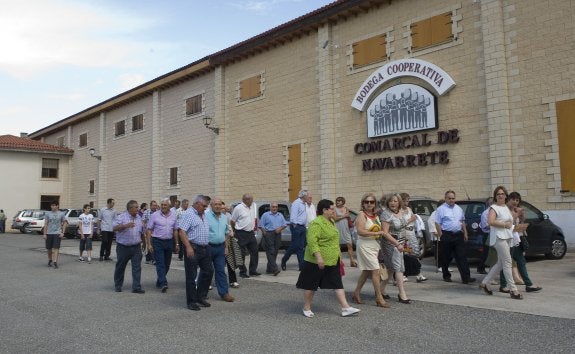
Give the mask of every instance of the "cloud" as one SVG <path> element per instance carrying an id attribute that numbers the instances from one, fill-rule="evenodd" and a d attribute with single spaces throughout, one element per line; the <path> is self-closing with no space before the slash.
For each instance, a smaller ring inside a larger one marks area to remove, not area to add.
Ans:
<path id="1" fill-rule="evenodd" d="M 286 3 L 298 3 L 304 1 L 302 0 L 250 0 L 246 1 L 237 1 L 232 3 L 231 5 L 239 9 L 260 14 L 267 14 L 271 12 L 271 10 L 279 5 Z"/>
<path id="2" fill-rule="evenodd" d="M 58 0 L 30 0 L 26 1 L 3 1 L 0 16 L 0 41 L 3 49 L 0 58 L 0 70 L 14 77 L 22 79 L 29 78 L 61 65 L 70 65 L 80 67 L 122 67 L 129 63 L 134 64 L 134 59 L 127 61 L 127 58 L 138 58 L 137 54 L 145 51 L 144 47 L 132 38 L 128 41 L 129 34 L 152 25 L 153 21 L 139 17 L 135 18 L 115 9 L 103 9 L 81 3 Z"/>
<path id="3" fill-rule="evenodd" d="M 119 84 L 120 83 L 121 90 L 127 90 L 135 87 L 147 81 L 145 76 L 141 74 L 123 74 L 118 77 Z"/>

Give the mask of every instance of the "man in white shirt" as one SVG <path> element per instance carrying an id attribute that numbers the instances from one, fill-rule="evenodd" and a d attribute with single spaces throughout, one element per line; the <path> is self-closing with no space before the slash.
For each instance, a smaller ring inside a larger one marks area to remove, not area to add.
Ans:
<path id="1" fill-rule="evenodd" d="M 242 250 L 242 255 L 245 259 L 245 255 L 248 251 L 250 255 L 249 276 L 245 265 L 240 266 L 240 277 L 244 278 L 248 278 L 251 276 L 258 276 L 262 273 L 257 272 L 258 262 L 258 247 L 257 240 L 255 236 L 255 230 L 257 230 L 257 210 L 251 194 L 244 194 L 242 197 L 242 202 L 235 207 L 232 213 L 231 224 L 234 230 L 234 234 Z"/>

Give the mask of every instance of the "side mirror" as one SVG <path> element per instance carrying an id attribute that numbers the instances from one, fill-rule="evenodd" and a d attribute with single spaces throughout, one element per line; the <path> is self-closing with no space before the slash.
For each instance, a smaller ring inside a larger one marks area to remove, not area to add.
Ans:
<path id="1" fill-rule="evenodd" d="M 547 214 L 543 214 L 543 220 L 549 220 L 549 216 Z"/>

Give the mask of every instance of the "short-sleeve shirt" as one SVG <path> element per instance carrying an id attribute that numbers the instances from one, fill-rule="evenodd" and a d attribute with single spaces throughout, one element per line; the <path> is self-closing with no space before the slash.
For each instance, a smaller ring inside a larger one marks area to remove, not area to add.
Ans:
<path id="1" fill-rule="evenodd" d="M 92 214 L 88 214 L 82 213 L 79 217 L 79 221 L 81 222 L 82 234 L 87 235 L 88 235 L 93 232 L 92 231 L 92 223 L 94 218 Z"/>
<path id="2" fill-rule="evenodd" d="M 269 211 L 262 215 L 259 225 L 260 228 L 264 228 L 267 231 L 274 231 L 279 228 L 287 225 L 286 221 L 282 213 L 276 212 L 275 214 Z"/>
<path id="3" fill-rule="evenodd" d="M 62 225 L 65 219 L 65 214 L 59 211 L 55 212 L 50 211 L 45 214 L 45 219 L 46 234 L 58 234 L 62 233 Z"/>
<path id="4" fill-rule="evenodd" d="M 147 228 L 152 231 L 152 236 L 159 239 L 168 240 L 173 238 L 173 232 L 176 227 L 176 215 L 170 210 L 167 215 L 164 215 L 161 210 L 157 210 L 151 214 L 147 223 Z"/>
<path id="5" fill-rule="evenodd" d="M 436 223 L 440 225 L 443 231 L 453 232 L 457 232 L 462 231 L 462 225 L 461 223 L 465 221 L 464 214 L 462 208 L 455 204 L 452 206 L 444 202 L 437 210 L 436 215 Z"/>
<path id="6" fill-rule="evenodd" d="M 191 207 L 186 210 L 181 216 L 178 222 L 178 228 L 185 231 L 188 239 L 191 243 L 199 245 L 207 245 L 209 241 L 209 224 L 207 219 L 204 214 L 202 219 L 195 208 Z"/>
<path id="7" fill-rule="evenodd" d="M 116 243 L 126 246 L 132 246 L 137 245 L 141 243 L 141 235 L 143 231 L 143 222 L 141 216 L 137 214 L 135 217 L 131 216 L 127 210 L 119 215 L 115 218 L 113 223 L 114 227 L 120 225 L 127 224 L 131 222 L 135 222 L 135 226 L 131 228 L 127 228 L 116 232 Z"/>
<path id="8" fill-rule="evenodd" d="M 255 223 L 257 218 L 256 213 L 256 206 L 253 202 L 249 208 L 245 203 L 242 202 L 235 207 L 232 213 L 232 220 L 234 221 L 236 230 L 253 231 L 256 225 Z"/>
<path id="9" fill-rule="evenodd" d="M 300 199 L 302 198 L 298 198 L 291 204 L 290 217 L 290 222 L 294 225 L 307 225 L 307 219 L 306 204 Z"/>
<path id="10" fill-rule="evenodd" d="M 114 219 L 115 219 L 117 215 L 116 211 L 112 208 L 101 208 L 99 213 L 101 226 L 101 231 L 111 232 L 113 231 L 113 227 Z"/>

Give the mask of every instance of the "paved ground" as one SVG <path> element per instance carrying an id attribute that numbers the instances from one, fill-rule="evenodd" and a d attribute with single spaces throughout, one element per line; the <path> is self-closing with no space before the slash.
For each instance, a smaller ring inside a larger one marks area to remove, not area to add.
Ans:
<path id="1" fill-rule="evenodd" d="M 392 308 L 385 310 L 375 307 L 371 284 L 367 283 L 362 293 L 366 304 L 357 306 L 363 311 L 355 318 L 341 318 L 332 292 L 319 290 L 314 303 L 315 318 L 307 319 L 301 315 L 302 293 L 293 285 L 297 276 L 295 259 L 290 260 L 287 271 L 277 277 L 265 276 L 241 281 L 241 288 L 232 290 L 237 302 L 224 303 L 211 293 L 213 307 L 196 312 L 185 309 L 184 275 L 181 262 L 175 261 L 174 270 L 169 274 L 170 289 L 166 295 L 153 288 L 156 270 L 150 265 L 143 265 L 143 285 L 147 291 L 144 295 L 113 291 L 113 262 L 82 264 L 76 261 L 78 240 L 64 240 L 59 270 L 47 268 L 42 238 L 38 235 L 0 234 L 0 314 L 0 352 L 170 352 L 212 352 L 415 352 L 457 353 L 466 352 L 573 352 L 575 333 L 575 255 L 569 254 L 562 261 L 534 260 L 528 264 L 530 276 L 545 289 L 539 294 L 526 294 L 523 301 L 512 300 L 505 294 L 483 295 L 475 285 L 461 285 L 454 273 L 454 283 L 445 283 L 434 270 L 433 259 L 425 259 L 423 269 L 429 281 L 417 284 L 411 280 L 407 284 L 408 295 L 414 300 L 413 305 L 403 305 L 392 299 Z M 348 267 L 343 281 L 348 293 L 355 287 L 358 271 Z M 264 254 L 260 253 L 260 270 L 264 269 Z M 396 296 L 396 288 L 389 287 L 389 295 Z M 131 287 L 128 279 L 125 289 Z"/>

